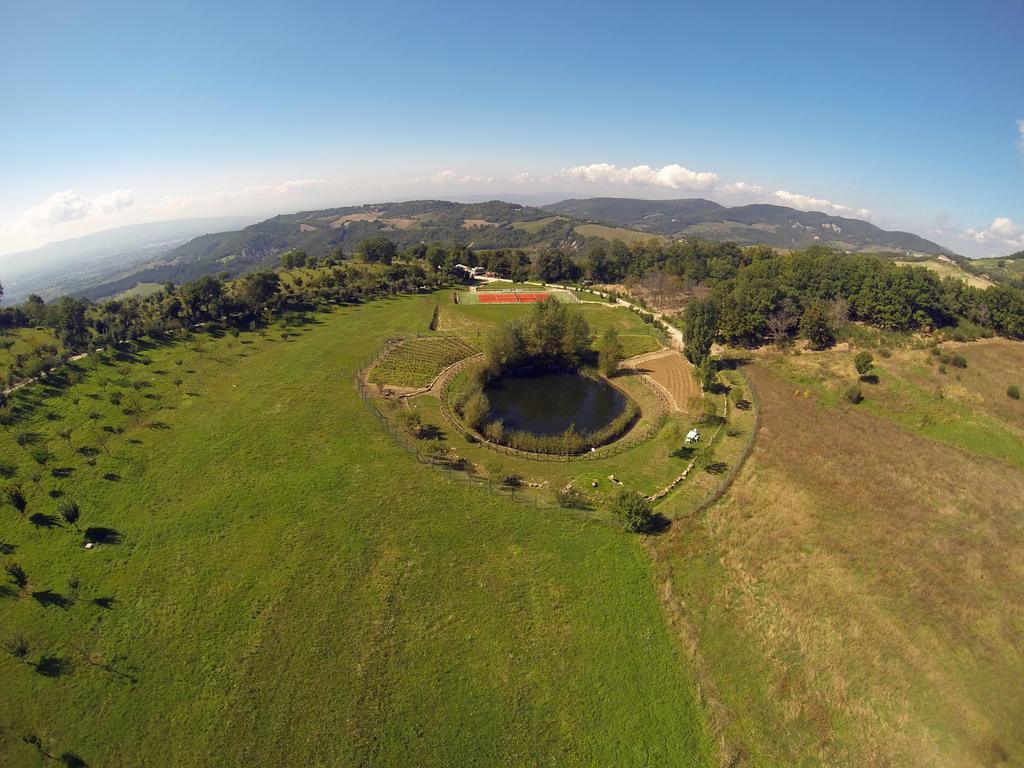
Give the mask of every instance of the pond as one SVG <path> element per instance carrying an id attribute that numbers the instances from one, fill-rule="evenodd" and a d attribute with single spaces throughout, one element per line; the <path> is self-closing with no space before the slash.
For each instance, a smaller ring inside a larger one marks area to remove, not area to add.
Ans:
<path id="1" fill-rule="evenodd" d="M 492 406 L 487 420 L 502 419 L 506 431 L 523 431 L 542 436 L 560 435 L 572 424 L 579 433 L 595 432 L 606 426 L 622 413 L 627 403 L 626 396 L 604 381 L 573 373 L 550 373 L 535 376 L 507 376 L 498 379 L 486 387 L 485 392 Z"/>

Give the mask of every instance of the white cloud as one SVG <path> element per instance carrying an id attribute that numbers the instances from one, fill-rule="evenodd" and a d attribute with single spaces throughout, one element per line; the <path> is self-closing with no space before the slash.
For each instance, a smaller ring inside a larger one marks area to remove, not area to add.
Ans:
<path id="1" fill-rule="evenodd" d="M 988 228 L 969 228 L 965 230 L 965 235 L 976 243 L 987 246 L 995 253 L 1024 249 L 1024 229 L 1007 217 L 997 217 Z"/>
<path id="2" fill-rule="evenodd" d="M 1011 219 L 1004 217 L 998 217 L 993 222 L 990 228 L 991 232 L 1006 238 L 1011 238 L 1016 236 L 1021 232 L 1021 228 L 1014 223 Z"/>
<path id="3" fill-rule="evenodd" d="M 287 194 L 295 192 L 302 192 L 326 189 L 336 185 L 337 182 L 325 179 L 307 178 L 300 178 L 286 181 L 276 186 L 276 190 L 282 194 Z"/>
<path id="4" fill-rule="evenodd" d="M 1024 119 L 1019 119 L 1016 124 L 1018 130 L 1018 134 L 1017 145 L 1019 150 L 1024 152 Z"/>
<path id="5" fill-rule="evenodd" d="M 89 213 L 91 206 L 90 199 L 69 189 L 62 192 L 55 193 L 36 205 L 31 207 L 22 214 L 21 220 L 27 229 L 40 229 L 73 220 L 83 218 Z"/>
<path id="6" fill-rule="evenodd" d="M 849 216 L 865 219 L 871 217 L 871 212 L 865 208 L 855 209 L 829 200 L 796 193 L 792 193 L 784 190 L 779 190 L 773 193 L 772 197 L 790 207 L 805 211 L 818 211 L 834 215 Z"/>
<path id="7" fill-rule="evenodd" d="M 92 216 L 118 213 L 134 204 L 134 196 L 130 190 L 118 190 L 92 198 L 69 189 L 54 194 L 24 212 L 20 218 L 20 228 L 29 231 L 44 231 L 58 225 Z M 19 229 L 17 225 L 7 224 L 7 230 Z"/>
<path id="8" fill-rule="evenodd" d="M 94 198 L 92 202 L 93 207 L 101 213 L 106 214 L 116 213 L 133 206 L 135 202 L 133 194 L 131 190 L 116 190 L 114 191 Z"/>
<path id="9" fill-rule="evenodd" d="M 290 197 L 297 198 L 341 187 L 341 182 L 337 180 L 310 178 L 298 178 L 275 184 L 248 185 L 235 189 L 223 189 L 209 195 L 189 196 L 164 196 L 161 201 L 161 208 L 177 211 L 186 211 L 191 209 L 202 208 L 210 205 L 225 206 L 251 202 L 282 200 Z"/>
<path id="10" fill-rule="evenodd" d="M 518 184 L 539 183 L 544 181 L 544 178 L 528 171 L 524 171 L 516 174 L 510 177 L 511 181 Z"/>
<path id="11" fill-rule="evenodd" d="M 429 176 L 415 179 L 415 181 L 426 182 L 432 184 L 471 184 L 490 183 L 494 181 L 494 177 L 460 173 L 449 169 L 445 169 L 437 172 Z"/>
<path id="12" fill-rule="evenodd" d="M 556 178 L 627 185 L 650 186 L 670 189 L 710 190 L 718 184 L 718 175 L 712 172 L 696 172 L 676 164 L 666 165 L 659 169 L 646 165 L 639 165 L 631 167 L 621 167 L 607 163 L 595 163 L 587 165 L 579 165 L 564 169 L 556 174 Z"/>
<path id="13" fill-rule="evenodd" d="M 724 194 L 750 195 L 759 195 L 762 191 L 762 187 L 758 185 L 748 183 L 744 181 L 739 181 L 723 185 L 720 189 Z"/>

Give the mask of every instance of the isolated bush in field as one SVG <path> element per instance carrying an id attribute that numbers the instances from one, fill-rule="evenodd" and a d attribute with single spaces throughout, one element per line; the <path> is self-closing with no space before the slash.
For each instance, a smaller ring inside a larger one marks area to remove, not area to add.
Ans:
<path id="1" fill-rule="evenodd" d="M 6 652 L 16 659 L 23 660 L 27 658 L 30 648 L 29 644 L 23 635 L 17 634 L 4 641 L 3 647 Z"/>
<path id="2" fill-rule="evenodd" d="M 11 426 L 14 422 L 14 417 L 10 404 L 0 405 L 0 426 L 5 427 L 5 428 Z"/>
<path id="3" fill-rule="evenodd" d="M 583 509 L 587 508 L 586 500 L 581 492 L 573 488 L 561 489 L 556 492 L 556 499 L 561 507 L 576 509 Z"/>
<path id="4" fill-rule="evenodd" d="M 41 466 L 45 466 L 53 458 L 53 454 L 44 446 L 36 446 L 31 452 L 32 459 Z"/>
<path id="5" fill-rule="evenodd" d="M 878 350 L 880 357 L 887 359 L 891 357 L 893 351 L 887 347 L 880 347 Z"/>
<path id="6" fill-rule="evenodd" d="M 649 530 L 653 522 L 654 514 L 650 502 L 640 494 L 627 489 L 621 489 L 613 500 L 611 510 L 623 525 L 624 530 L 635 532 L 644 532 Z"/>
<path id="7" fill-rule="evenodd" d="M 72 525 L 79 531 L 78 523 L 81 513 L 78 504 L 72 500 L 68 499 L 61 501 L 58 507 L 58 511 L 61 517 L 67 524 Z"/>
<path id="8" fill-rule="evenodd" d="M 18 511 L 20 515 L 24 516 L 27 506 L 27 500 L 21 487 L 19 484 L 9 484 L 4 490 L 4 500 Z"/>
<path id="9" fill-rule="evenodd" d="M 6 478 L 10 478 L 14 477 L 17 471 L 16 465 L 10 462 L 4 461 L 0 461 L 0 477 Z"/>
<path id="10" fill-rule="evenodd" d="M 854 365 L 858 374 L 862 376 L 867 375 L 871 369 L 874 361 L 873 357 L 868 351 L 861 351 L 854 357 Z"/>
<path id="11" fill-rule="evenodd" d="M 1010 385 L 1007 389 L 1006 393 L 1008 397 L 1015 400 L 1019 400 L 1021 396 L 1019 387 L 1016 385 Z"/>
<path id="12" fill-rule="evenodd" d="M 28 588 L 28 579 L 26 571 L 14 560 L 4 565 L 4 569 L 10 580 L 14 584 L 23 592 Z"/>
<path id="13" fill-rule="evenodd" d="M 433 460 L 442 460 L 447 457 L 449 449 L 445 442 L 439 441 L 431 441 L 427 446 L 425 450 L 428 457 Z"/>
<path id="14" fill-rule="evenodd" d="M 852 385 L 846 390 L 845 395 L 846 399 L 853 404 L 859 404 L 863 399 L 863 395 L 860 387 L 856 385 Z"/>
<path id="15" fill-rule="evenodd" d="M 413 411 L 401 411 L 397 414 L 396 419 L 404 430 L 414 437 L 418 437 L 422 429 L 422 420 L 419 414 Z"/>
<path id="16" fill-rule="evenodd" d="M 730 389 L 729 396 L 735 406 L 740 407 L 745 402 L 744 397 L 745 393 L 742 387 L 738 385 L 735 385 Z"/>

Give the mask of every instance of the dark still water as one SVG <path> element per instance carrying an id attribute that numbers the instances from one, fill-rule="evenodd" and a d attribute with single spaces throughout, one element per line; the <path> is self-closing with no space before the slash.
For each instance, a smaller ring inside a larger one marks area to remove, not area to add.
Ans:
<path id="1" fill-rule="evenodd" d="M 502 419 L 506 430 L 519 430 L 546 436 L 561 434 L 572 424 L 578 432 L 593 432 L 605 426 L 621 414 L 626 405 L 626 399 L 622 393 L 604 382 L 573 373 L 550 373 L 545 375 L 500 378 L 487 387 L 485 391 L 491 405 L 489 420 Z"/>

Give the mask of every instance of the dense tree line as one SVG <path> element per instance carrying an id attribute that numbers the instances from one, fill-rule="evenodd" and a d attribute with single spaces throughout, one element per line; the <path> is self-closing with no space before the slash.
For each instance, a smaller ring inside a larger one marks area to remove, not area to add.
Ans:
<path id="1" fill-rule="evenodd" d="M 0 331 L 26 327 L 45 327 L 51 329 L 59 344 L 42 344 L 30 353 L 17 355 L 8 377 L 9 383 L 50 370 L 60 363 L 60 357 L 141 338 L 163 336 L 185 327 L 215 321 L 244 329 L 264 325 L 280 312 L 327 303 L 356 303 L 387 295 L 435 290 L 452 282 L 446 273 L 437 271 L 424 261 L 412 260 L 401 263 L 366 263 L 328 259 L 314 260 L 297 251 L 281 257 L 287 269 L 306 268 L 301 274 L 288 274 L 288 280 L 270 270 L 253 271 L 231 281 L 222 276 L 207 276 L 179 286 L 168 283 L 158 292 L 147 297 L 91 302 L 66 295 L 48 303 L 34 294 L 20 306 L 0 309 Z"/>
<path id="2" fill-rule="evenodd" d="M 592 240 L 586 249 L 547 247 L 532 251 L 512 248 L 475 251 L 464 245 L 419 243 L 400 250 L 384 236 L 370 236 L 348 254 L 338 247 L 330 256 L 314 258 L 299 250 L 281 254 L 282 275 L 266 270 L 249 273 L 229 282 L 224 275 L 206 276 L 178 287 L 169 283 L 156 295 L 95 303 L 67 296 L 48 303 L 32 295 L 22 305 L 0 309 L 0 330 L 22 327 L 49 327 L 61 346 L 44 344 L 15 360 L 13 378 L 35 375 L 58 364 L 61 355 L 223 318 L 236 325 L 259 324 L 286 308 L 310 303 L 363 301 L 376 296 L 432 289 L 468 279 L 463 267 L 482 267 L 491 274 L 518 281 L 617 283 L 635 281 L 645 286 L 673 285 L 677 294 L 699 299 L 683 325 L 696 364 L 702 362 L 716 337 L 733 344 L 754 345 L 802 335 L 818 348 L 832 344 L 839 326 L 852 319 L 886 330 L 902 332 L 937 329 L 967 322 L 1006 337 L 1024 338 L 1024 292 L 1006 284 L 980 289 L 921 267 L 902 266 L 876 256 L 847 254 L 820 246 L 784 255 L 764 246 L 749 247 L 695 240 L 669 242 L 653 239 L 630 244 Z M 288 272 L 300 268 L 306 270 L 298 276 Z M 507 345 L 524 341 L 505 339 Z"/>
<path id="3" fill-rule="evenodd" d="M 621 242 L 595 242 L 582 254 L 549 247 L 535 254 L 528 269 L 531 277 L 548 282 L 639 283 L 649 286 L 671 278 L 680 294 L 709 299 L 700 316 L 702 347 L 708 345 L 706 329 L 710 318 L 723 341 L 748 345 L 781 340 L 801 333 L 819 347 L 831 344 L 837 327 L 847 320 L 859 321 L 882 329 L 899 332 L 925 331 L 956 325 L 964 320 L 1003 336 L 1024 339 L 1024 292 L 1004 284 L 980 290 L 954 277 L 942 277 L 925 267 L 903 266 L 873 255 L 850 254 L 819 246 L 783 255 L 765 246 L 741 247 L 733 243 L 716 243 L 697 240 L 670 242 L 652 239 L 627 246 Z"/>

